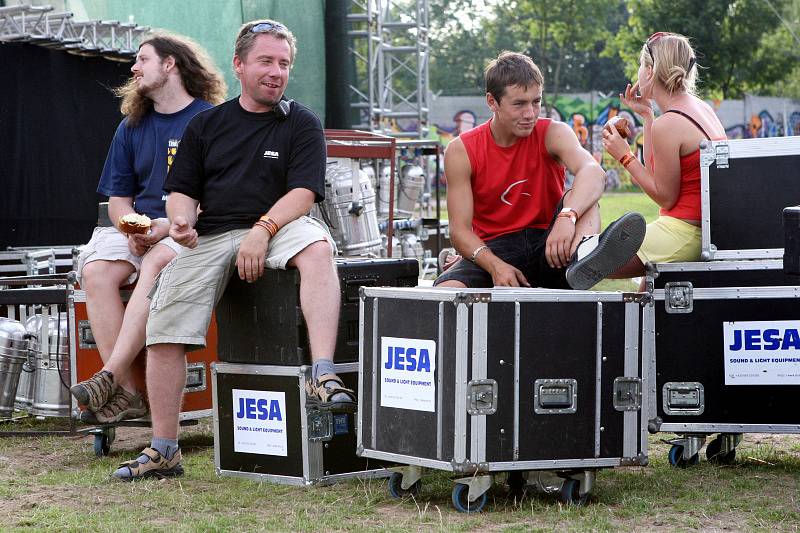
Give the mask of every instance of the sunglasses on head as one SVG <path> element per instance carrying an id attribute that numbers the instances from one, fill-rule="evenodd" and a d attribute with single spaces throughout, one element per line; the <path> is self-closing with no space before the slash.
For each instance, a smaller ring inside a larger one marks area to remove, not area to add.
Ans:
<path id="1" fill-rule="evenodd" d="M 655 42 L 662 37 L 672 34 L 669 32 L 654 32 L 646 41 L 645 46 L 651 59 L 652 64 L 655 65 L 655 61 L 653 53 L 651 49 L 650 44 Z M 687 70 L 687 74 L 695 64 L 696 61 L 694 57 L 691 57 L 689 63 Z"/>
<path id="2" fill-rule="evenodd" d="M 264 22 L 253 25 L 248 32 L 253 33 L 267 33 L 273 31 L 286 31 L 287 29 L 283 24 L 275 22 Z"/>

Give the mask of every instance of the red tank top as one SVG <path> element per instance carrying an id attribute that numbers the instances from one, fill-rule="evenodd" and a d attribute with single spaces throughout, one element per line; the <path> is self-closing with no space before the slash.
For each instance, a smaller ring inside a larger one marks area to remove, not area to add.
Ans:
<path id="1" fill-rule="evenodd" d="M 553 120 L 545 118 L 539 118 L 530 136 L 518 139 L 512 146 L 504 147 L 497 145 L 493 138 L 490 127 L 491 119 L 485 123 L 460 135 L 468 156 L 472 170 L 473 214 L 472 227 L 475 234 L 485 240 L 528 228 L 547 228 L 552 218 L 554 209 L 564 193 L 565 169 L 549 155 L 545 145 L 545 133 Z"/>
<path id="2" fill-rule="evenodd" d="M 700 151 L 699 149 L 680 158 L 680 187 L 678 199 L 671 209 L 660 208 L 660 215 L 689 220 L 701 220 L 700 167 Z"/>

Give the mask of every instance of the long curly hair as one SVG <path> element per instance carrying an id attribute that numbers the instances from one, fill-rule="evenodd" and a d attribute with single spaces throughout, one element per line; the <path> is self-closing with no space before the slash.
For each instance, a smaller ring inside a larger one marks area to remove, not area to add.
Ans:
<path id="1" fill-rule="evenodd" d="M 224 101 L 227 89 L 223 76 L 205 50 L 189 38 L 166 32 L 158 32 L 151 34 L 142 41 L 138 49 L 147 44 L 151 45 L 161 61 L 167 57 L 173 57 L 185 89 L 189 95 L 216 105 Z M 146 114 L 153 109 L 153 101 L 137 91 L 136 81 L 132 78 L 113 92 L 122 99 L 120 109 L 127 118 L 129 126 L 136 126 Z"/>

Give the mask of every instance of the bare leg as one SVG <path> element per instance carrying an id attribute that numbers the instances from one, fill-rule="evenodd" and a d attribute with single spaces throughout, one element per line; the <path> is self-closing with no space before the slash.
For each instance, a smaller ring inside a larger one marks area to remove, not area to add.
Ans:
<path id="1" fill-rule="evenodd" d="M 110 357 L 103 368 L 112 372 L 117 384 L 132 393 L 136 393 L 136 386 L 132 379 L 130 367 L 145 344 L 145 331 L 150 302 L 148 295 L 154 284 L 155 279 L 164 266 L 176 256 L 175 252 L 167 246 L 161 245 L 155 245 L 143 258 L 138 281 L 125 310 L 123 322 Z"/>
<path id="2" fill-rule="evenodd" d="M 459 281 L 453 280 L 449 280 L 436 285 L 436 287 L 444 287 L 463 288 L 467 288 L 466 284 L 463 283 Z"/>
<path id="3" fill-rule="evenodd" d="M 178 436 L 179 422 L 179 417 L 186 380 L 186 366 L 185 347 L 181 344 L 156 344 L 148 347 L 146 377 L 152 424 L 153 438 L 159 438 L 176 440 Z"/>
<path id="4" fill-rule="evenodd" d="M 119 291 L 120 287 L 135 270 L 133 265 L 126 261 L 113 261 L 97 260 L 87 264 L 83 267 L 81 288 L 86 292 L 86 304 L 88 316 L 100 356 L 104 363 L 109 360 L 120 331 L 125 310 Z"/>
<path id="5" fill-rule="evenodd" d="M 645 275 L 645 268 L 638 256 L 634 255 L 625 265 L 610 275 L 609 278 L 614 279 L 621 279 L 641 277 Z"/>
<path id="6" fill-rule="evenodd" d="M 300 273 L 300 304 L 308 329 L 312 361 L 320 359 L 332 359 L 335 350 L 340 304 L 340 290 L 339 279 L 332 258 L 330 245 L 325 241 L 317 241 L 304 249 L 289 261 L 289 265 L 297 267 Z"/>

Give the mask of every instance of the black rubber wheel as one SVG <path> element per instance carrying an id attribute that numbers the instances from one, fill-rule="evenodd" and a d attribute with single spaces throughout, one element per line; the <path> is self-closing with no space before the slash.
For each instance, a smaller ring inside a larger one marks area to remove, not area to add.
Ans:
<path id="1" fill-rule="evenodd" d="M 109 455 L 111 443 L 108 435 L 104 433 L 96 433 L 94 441 L 94 450 L 96 457 L 103 457 Z"/>
<path id="2" fill-rule="evenodd" d="M 580 493 L 580 484 L 578 480 L 572 479 L 565 479 L 559 493 L 559 499 L 563 504 L 581 506 L 585 505 L 588 500 L 588 493 L 581 496 Z"/>
<path id="3" fill-rule="evenodd" d="M 684 447 L 681 445 L 673 445 L 669 452 L 668 457 L 670 465 L 681 468 L 685 468 L 689 466 L 696 465 L 699 463 L 699 454 L 696 454 L 687 460 L 683 458 L 683 453 Z"/>
<path id="4" fill-rule="evenodd" d="M 521 471 L 513 471 L 508 473 L 508 477 L 506 482 L 509 492 L 509 496 L 520 502 L 527 495 L 527 482 Z"/>
<path id="5" fill-rule="evenodd" d="M 706 456 L 709 462 L 720 465 L 728 465 L 734 463 L 736 456 L 736 449 L 731 450 L 727 453 L 721 453 L 722 447 L 722 438 L 715 438 L 706 446 Z"/>
<path id="6" fill-rule="evenodd" d="M 402 499 L 408 496 L 415 496 L 419 492 L 421 485 L 421 480 L 418 480 L 407 489 L 402 489 L 402 474 L 395 472 L 388 479 L 388 489 L 391 496 L 396 499 Z"/>
<path id="7" fill-rule="evenodd" d="M 486 492 L 482 493 L 474 502 L 469 502 L 468 496 L 469 492 L 469 486 L 459 483 L 454 486 L 452 493 L 452 502 L 456 510 L 463 513 L 477 513 L 483 510 L 488 500 L 488 493 Z"/>

